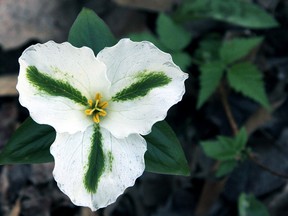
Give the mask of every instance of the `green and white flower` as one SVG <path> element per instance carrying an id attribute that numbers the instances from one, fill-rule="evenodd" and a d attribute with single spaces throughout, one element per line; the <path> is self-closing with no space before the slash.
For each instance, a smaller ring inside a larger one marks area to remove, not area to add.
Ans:
<path id="1" fill-rule="evenodd" d="M 145 168 L 144 155 L 147 145 L 145 139 L 141 136 L 150 133 L 152 125 L 156 122 L 164 119 L 169 108 L 181 99 L 185 91 L 184 82 L 188 76 L 179 69 L 173 62 L 170 55 L 161 51 L 149 42 L 133 42 L 128 39 L 122 39 L 115 46 L 103 49 L 96 57 L 91 49 L 86 47 L 77 48 L 66 42 L 61 44 L 50 41 L 44 44 L 38 44 L 31 46 L 25 50 L 19 60 L 20 70 L 17 87 L 20 95 L 19 100 L 21 104 L 29 109 L 31 117 L 38 123 L 51 125 L 56 131 L 56 139 L 52 145 L 50 150 L 55 160 L 54 177 L 62 191 L 69 196 L 74 204 L 89 207 L 93 210 L 110 205 L 128 187 L 132 186 L 137 178 L 142 174 Z"/>

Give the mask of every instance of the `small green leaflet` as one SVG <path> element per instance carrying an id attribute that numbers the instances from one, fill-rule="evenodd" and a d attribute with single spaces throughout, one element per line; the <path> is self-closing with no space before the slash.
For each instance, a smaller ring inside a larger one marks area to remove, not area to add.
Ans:
<path id="1" fill-rule="evenodd" d="M 237 135 L 234 138 L 234 145 L 235 149 L 239 150 L 237 151 L 242 151 L 245 147 L 248 141 L 248 135 L 246 130 L 243 126 L 239 131 Z"/>
<path id="2" fill-rule="evenodd" d="M 168 124 L 164 121 L 155 124 L 152 129 L 152 132 L 144 137 L 147 143 L 147 151 L 145 154 L 145 171 L 156 173 L 167 174 L 179 175 L 183 175 L 187 176 L 190 175 L 190 170 L 188 164 L 181 146 L 175 134 Z"/>
<path id="3" fill-rule="evenodd" d="M 215 59 L 219 59 L 219 50 L 222 44 L 222 39 L 220 35 L 216 34 L 210 34 L 206 37 L 205 37 L 200 41 L 199 46 L 195 53 L 195 58 L 206 63 L 206 62 L 215 61 Z"/>
<path id="4" fill-rule="evenodd" d="M 184 52 L 178 51 L 180 52 L 171 53 L 172 58 L 176 65 L 178 65 L 182 70 L 186 70 L 191 64 L 192 60 L 191 56 L 186 52 Z"/>
<path id="5" fill-rule="evenodd" d="M 201 142 L 201 145 L 206 155 L 212 158 L 220 161 L 220 164 L 216 172 L 216 177 L 222 177 L 228 174 L 233 171 L 233 170 L 237 165 L 238 160 L 243 158 L 242 157 L 242 153 L 245 148 L 247 142 L 248 136 L 246 131 L 243 127 L 241 129 L 236 136 L 232 138 L 223 136 L 219 136 L 218 135 L 217 140 L 211 141 L 205 141 Z"/>
<path id="6" fill-rule="evenodd" d="M 228 70 L 227 76 L 229 84 L 233 89 L 237 91 L 259 103 L 266 108 L 269 109 L 269 102 L 265 91 L 263 78 L 261 73 L 257 68 L 256 66 L 252 64 L 247 62 L 242 62 L 244 63 L 239 63 L 232 66 Z"/>
<path id="7" fill-rule="evenodd" d="M 183 27 L 177 24 L 168 16 L 163 13 L 161 13 L 158 17 L 157 22 L 157 26 L 156 30 L 159 37 L 159 40 L 167 47 L 171 50 L 174 51 L 180 51 L 186 47 L 191 41 L 192 37 L 192 34 L 184 29 Z"/>
<path id="8" fill-rule="evenodd" d="M 250 194 L 241 193 L 238 200 L 238 208 L 239 216 L 269 216 L 269 213 L 266 207 L 260 201 L 256 199 L 254 195 Z"/>
<path id="9" fill-rule="evenodd" d="M 235 160 L 241 153 L 241 151 L 245 149 L 245 146 L 247 142 L 248 137 L 245 128 L 241 128 L 241 129 L 237 135 L 233 138 L 223 136 L 219 136 L 218 135 L 217 140 L 211 141 L 205 141 L 201 142 L 201 145 L 206 155 L 214 159 L 221 160 L 219 161 Z"/>
<path id="10" fill-rule="evenodd" d="M 230 64 L 246 56 L 250 53 L 252 49 L 259 45 L 263 40 L 263 38 L 261 37 L 253 37 L 251 38 L 235 38 L 228 41 L 224 41 L 221 47 L 220 48 L 220 56 L 221 60 L 227 64 Z"/>
<path id="11" fill-rule="evenodd" d="M 277 21 L 274 18 L 258 5 L 242 0 L 186 0 L 175 14 L 176 20 L 189 20 L 197 18 L 212 18 L 220 21 L 229 22 L 229 23 L 249 28 L 268 28 L 277 27 L 278 25 Z"/>
<path id="12" fill-rule="evenodd" d="M 158 17 L 156 22 L 157 26 L 156 30 L 158 37 L 157 37 L 152 34 L 148 32 L 134 33 L 129 35 L 130 39 L 134 41 L 150 41 L 156 46 L 163 51 L 170 53 L 174 61 L 182 70 L 186 70 L 191 64 L 192 60 L 190 56 L 187 52 L 183 51 L 184 48 L 188 46 L 192 39 L 192 34 L 184 29 L 182 26 L 176 23 L 168 16 L 162 13 Z"/>
<path id="13" fill-rule="evenodd" d="M 109 47 L 115 45 L 117 41 L 104 21 L 99 17 L 92 10 L 84 8 L 80 13 L 75 21 L 72 26 L 69 33 L 68 40 L 73 46 L 80 47 L 85 46 L 89 47 L 94 51 L 95 55 L 101 50 L 106 47 Z"/>
<path id="14" fill-rule="evenodd" d="M 233 170 L 237 165 L 237 161 L 233 160 L 229 160 L 221 162 L 217 170 L 215 175 L 219 178 L 224 176 L 228 174 L 233 171 Z"/>
<path id="15" fill-rule="evenodd" d="M 35 122 L 29 117 L 17 130 L 6 144 L 0 154 L 0 164 L 12 164 L 19 163 L 23 164 L 38 163 L 44 163 L 53 161 L 53 158 L 49 151 L 50 145 L 54 142 L 56 135 L 55 130 L 51 127 L 47 125 L 40 125 Z"/>
<path id="16" fill-rule="evenodd" d="M 200 65 L 200 70 L 201 74 L 200 79 L 200 88 L 197 106 L 198 109 L 203 105 L 212 94 L 218 86 L 224 71 L 227 71 L 227 78 L 230 86 L 235 90 L 242 93 L 246 96 L 251 98 L 265 107 L 269 109 L 269 103 L 265 91 L 264 86 L 264 82 L 261 74 L 256 67 L 252 64 L 247 62 L 239 63 L 234 63 L 236 62 L 250 53 L 252 49 L 259 45 L 263 41 L 263 37 L 256 37 L 252 38 L 237 38 L 227 41 L 223 42 L 219 50 L 219 55 L 213 54 L 216 59 L 218 55 L 220 59 L 217 60 L 212 61 L 209 56 L 207 62 Z M 198 54 L 203 56 L 204 48 L 199 47 L 202 49 L 198 51 Z"/>
<path id="17" fill-rule="evenodd" d="M 149 32 L 142 32 L 138 33 L 132 33 L 127 36 L 133 41 L 139 42 L 144 41 L 148 41 L 152 43 L 161 50 L 165 52 L 168 52 L 169 50 L 166 46 L 162 44 L 158 38 L 156 38 L 156 36 Z"/>
<path id="18" fill-rule="evenodd" d="M 206 155 L 214 159 L 221 160 L 221 161 L 230 160 L 234 160 L 235 158 L 235 156 L 238 152 L 238 150 L 234 148 L 233 143 L 233 138 L 220 137 L 217 137 L 217 140 L 213 141 L 203 141 L 202 140 L 201 145 Z"/>
<path id="19" fill-rule="evenodd" d="M 212 62 L 209 62 L 204 64 L 200 66 L 201 75 L 200 76 L 200 89 L 198 98 L 197 107 L 198 109 L 203 105 L 216 89 L 220 82 L 224 72 L 225 66 L 221 61 L 216 61 Z"/>

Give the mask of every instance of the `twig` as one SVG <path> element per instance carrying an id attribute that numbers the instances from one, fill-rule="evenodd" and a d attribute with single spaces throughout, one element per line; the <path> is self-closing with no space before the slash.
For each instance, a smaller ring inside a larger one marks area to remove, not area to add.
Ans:
<path id="1" fill-rule="evenodd" d="M 223 189 L 228 178 L 226 176 L 224 179 L 220 180 L 206 180 L 203 188 L 201 194 L 195 213 L 196 216 L 203 216 L 207 215 L 213 205 L 218 198 Z M 236 135 L 237 134 L 239 130 L 233 115 L 227 98 L 227 94 L 225 89 L 223 83 L 221 83 L 219 89 L 220 96 L 221 100 L 223 106 L 230 125 L 234 135 Z M 218 161 L 213 167 L 210 173 L 214 173 L 216 168 L 216 167 L 220 166 Z"/>
<path id="2" fill-rule="evenodd" d="M 232 130 L 234 135 L 236 135 L 237 134 L 239 130 L 233 115 L 227 98 L 227 94 L 223 83 L 221 83 L 219 89 L 220 96 L 221 100 L 223 106 L 227 117 Z"/>
<path id="3" fill-rule="evenodd" d="M 249 159 L 261 168 L 267 171 L 273 175 L 283 178 L 288 179 L 288 174 L 286 174 L 280 173 L 274 170 L 273 170 L 265 165 L 263 164 L 258 160 L 256 155 L 252 153 L 249 154 Z"/>
<path id="4" fill-rule="evenodd" d="M 206 180 L 203 188 L 202 191 L 197 207 L 195 212 L 195 216 L 206 216 L 215 202 L 218 198 L 223 189 L 228 178 L 226 176 L 224 179 L 220 180 Z"/>
<path id="5" fill-rule="evenodd" d="M 223 189 L 228 178 L 228 177 L 223 178 L 225 179 L 217 180 L 206 180 L 198 203 L 196 208 L 195 215 L 198 216 L 206 216 L 215 202 L 218 198 Z M 224 108 L 225 112 L 233 133 L 236 136 L 239 130 L 233 115 L 228 101 L 227 94 L 225 87 L 223 83 L 221 83 L 219 89 L 222 104 Z M 251 161 L 252 161 L 260 167 L 274 175 L 284 178 L 288 179 L 288 175 L 282 174 L 270 169 L 263 164 L 259 162 L 254 154 L 251 153 L 248 155 Z M 220 164 L 216 163 L 216 165 L 211 169 L 212 174 L 215 170 L 215 168 Z M 266 122 L 270 120 L 271 119 L 267 117 L 265 120 Z M 259 125 L 264 124 L 264 123 L 263 119 Z"/>
<path id="6" fill-rule="evenodd" d="M 261 107 L 252 114 L 245 123 L 244 125 L 248 135 L 252 134 L 258 128 L 264 125 L 268 122 L 272 120 L 272 112 L 273 112 L 283 104 L 284 100 L 282 99 L 281 99 L 271 103 L 271 110 L 268 111 L 268 110 L 262 107 Z"/>

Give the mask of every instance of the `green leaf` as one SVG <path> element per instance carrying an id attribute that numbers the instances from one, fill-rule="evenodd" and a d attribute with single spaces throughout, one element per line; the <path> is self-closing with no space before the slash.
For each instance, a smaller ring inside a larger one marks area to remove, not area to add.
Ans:
<path id="1" fill-rule="evenodd" d="M 199 46 L 195 53 L 195 57 L 198 59 L 200 59 L 205 62 L 216 61 L 214 60 L 219 59 L 219 50 L 222 44 L 222 40 L 219 35 L 215 34 L 210 34 L 212 35 L 209 35 L 200 41 Z"/>
<path id="2" fill-rule="evenodd" d="M 210 157 L 221 161 L 225 161 L 234 160 L 238 157 L 240 156 L 242 150 L 244 150 L 248 137 L 246 130 L 243 127 L 236 136 L 232 138 L 224 136 L 219 136 L 218 135 L 217 140 L 211 141 L 205 141 L 201 142 L 201 145 L 206 155 Z"/>
<path id="3" fill-rule="evenodd" d="M 263 78 L 261 73 L 257 68 L 256 66 L 250 63 L 246 62 L 242 63 L 241 63 L 233 65 L 228 71 L 227 77 L 230 85 L 233 89 L 237 91 L 259 103 L 266 108 L 269 109 L 269 104 L 267 96 L 265 91 Z"/>
<path id="4" fill-rule="evenodd" d="M 160 49 L 165 52 L 168 52 L 169 49 L 162 44 L 154 35 L 148 32 L 142 32 L 140 33 L 135 33 L 129 34 L 129 36 L 128 37 L 133 41 L 139 42 L 144 41 L 148 41 L 152 43 Z"/>
<path id="5" fill-rule="evenodd" d="M 226 160 L 228 161 L 221 162 L 219 168 L 218 168 L 216 173 L 216 177 L 222 177 L 228 174 L 233 171 L 233 170 L 237 165 L 237 161 L 235 160 Z"/>
<path id="6" fill-rule="evenodd" d="M 201 142 L 201 145 L 206 155 L 214 159 L 221 160 L 221 161 L 230 160 L 234 160 L 237 153 L 233 147 L 233 139 L 231 138 L 227 138 L 227 140 L 223 139 L 214 141 L 205 141 Z"/>
<path id="7" fill-rule="evenodd" d="M 52 162 L 53 158 L 49 151 L 50 145 L 54 142 L 56 135 L 55 130 L 51 127 L 47 125 L 40 125 L 35 122 L 29 117 L 17 130 L 10 139 L 8 143 L 4 147 L 4 148 L 0 154 L 0 164 L 5 164 L 28 163 L 39 163 Z"/>
<path id="8" fill-rule="evenodd" d="M 187 70 L 187 68 L 191 65 L 192 61 L 192 59 L 188 53 L 184 52 L 177 52 L 175 53 L 171 53 L 172 58 L 176 65 L 178 65 L 183 71 Z"/>
<path id="9" fill-rule="evenodd" d="M 261 202 L 256 199 L 254 195 L 251 194 L 247 195 L 245 193 L 241 193 L 238 200 L 238 206 L 239 216 L 269 216 L 269 213 L 267 209 Z"/>
<path id="10" fill-rule="evenodd" d="M 158 16 L 157 23 L 157 34 L 159 35 L 159 39 L 165 46 L 173 51 L 180 51 L 186 47 L 191 41 L 192 37 L 192 34 L 184 29 L 182 26 L 178 25 L 169 17 L 162 13 Z"/>
<path id="11" fill-rule="evenodd" d="M 216 89 L 218 86 L 224 72 L 225 66 L 222 62 L 218 61 L 213 61 L 215 62 L 209 62 L 205 64 L 201 65 L 200 70 L 201 73 L 200 78 L 200 89 L 198 98 L 197 107 L 198 109 L 203 105 Z"/>
<path id="12" fill-rule="evenodd" d="M 245 127 L 242 127 L 239 131 L 237 135 L 235 137 L 235 147 L 238 151 L 242 151 L 245 147 L 245 146 L 247 143 L 248 139 L 248 135 L 246 130 Z"/>
<path id="13" fill-rule="evenodd" d="M 182 6 L 176 14 L 181 19 L 192 19 L 196 17 L 211 18 L 237 25 L 250 28 L 266 28 L 277 27 L 278 25 L 277 21 L 269 14 L 263 9 L 257 5 L 243 0 L 191 0 L 187 0 Z"/>
<path id="14" fill-rule="evenodd" d="M 252 50 L 254 48 L 260 44 L 263 40 L 263 38 L 261 37 L 255 37 L 253 38 L 246 38 L 248 39 L 242 38 L 237 38 L 227 41 L 224 42 L 220 49 L 220 57 L 224 63 L 228 64 L 232 63 L 239 59 L 244 57 L 249 54 Z"/>
<path id="15" fill-rule="evenodd" d="M 145 170 L 149 172 L 159 173 L 163 174 L 184 175 L 188 176 L 190 174 L 190 170 L 188 164 L 181 146 L 175 134 L 168 124 L 164 121 L 155 124 L 152 128 L 152 132 L 144 137 L 147 143 L 147 151 L 145 154 Z"/>
<path id="16" fill-rule="evenodd" d="M 130 34 L 129 36 L 132 41 L 136 41 L 138 42 L 145 41 L 149 41 L 151 42 L 160 49 L 165 52 L 167 52 L 172 51 L 164 45 L 152 34 L 148 32 L 141 32 L 143 33 L 138 33 Z M 185 70 L 191 65 L 192 61 L 192 60 L 189 54 L 185 52 L 178 51 L 176 52 L 172 52 L 171 55 L 175 64 L 179 66 L 182 70 Z"/>
<path id="17" fill-rule="evenodd" d="M 73 46 L 80 47 L 85 46 L 90 47 L 94 51 L 95 55 L 101 50 L 106 47 L 112 46 L 117 42 L 115 38 L 108 27 L 101 18 L 96 15 L 92 10 L 83 8 L 73 24 L 70 30 L 68 40 Z"/>

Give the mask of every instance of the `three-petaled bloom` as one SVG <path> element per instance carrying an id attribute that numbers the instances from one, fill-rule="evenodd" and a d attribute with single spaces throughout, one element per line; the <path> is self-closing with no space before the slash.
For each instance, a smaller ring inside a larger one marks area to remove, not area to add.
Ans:
<path id="1" fill-rule="evenodd" d="M 142 174 L 145 168 L 144 155 L 147 143 L 141 135 L 150 134 L 152 125 L 156 122 L 164 119 L 169 108 L 174 104 L 180 101 L 185 91 L 184 82 L 188 76 L 179 69 L 173 62 L 170 55 L 161 51 L 149 42 L 133 42 L 128 39 L 122 39 L 115 46 L 103 49 L 96 57 L 91 49 L 86 47 L 76 48 L 66 42 L 61 44 L 50 41 L 44 44 L 38 44 L 31 46 L 25 50 L 19 60 L 20 70 L 17 87 L 20 95 L 19 100 L 21 104 L 29 109 L 31 117 L 38 123 L 51 125 L 56 131 L 56 138 L 50 149 L 55 160 L 54 177 L 60 189 L 69 196 L 74 204 L 89 207 L 93 210 L 110 205 L 128 187 L 132 186 L 137 178 Z"/>

